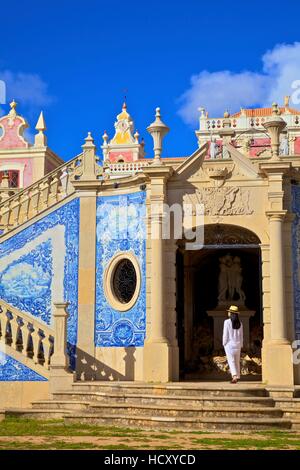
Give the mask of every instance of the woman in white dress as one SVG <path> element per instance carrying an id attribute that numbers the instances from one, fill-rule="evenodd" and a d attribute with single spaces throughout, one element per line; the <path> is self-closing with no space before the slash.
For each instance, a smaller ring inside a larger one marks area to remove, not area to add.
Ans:
<path id="1" fill-rule="evenodd" d="M 239 311 L 237 306 L 231 305 L 228 311 L 229 319 L 224 321 L 223 336 L 223 345 L 225 350 L 228 363 L 229 367 L 232 377 L 231 383 L 237 383 L 238 379 L 240 379 L 240 356 L 241 350 L 243 346 L 243 326 L 239 318 Z"/>

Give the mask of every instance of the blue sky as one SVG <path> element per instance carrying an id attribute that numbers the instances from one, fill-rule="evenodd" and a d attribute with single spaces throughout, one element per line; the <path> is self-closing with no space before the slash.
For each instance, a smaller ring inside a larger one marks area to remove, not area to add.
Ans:
<path id="1" fill-rule="evenodd" d="M 34 126 L 41 108 L 46 116 L 49 146 L 66 160 L 78 153 L 88 130 L 92 132 L 97 145 L 101 146 L 104 129 L 112 138 L 114 118 L 121 108 L 124 93 L 127 97 L 128 109 L 141 136 L 145 136 L 147 156 L 152 156 L 152 142 L 145 129 L 153 121 L 155 107 L 160 105 L 163 119 L 171 130 L 165 139 L 164 156 L 188 155 L 196 149 L 197 106 L 204 105 L 214 114 L 220 114 L 227 108 L 234 113 L 241 106 L 269 104 L 272 100 L 293 92 L 291 82 L 300 79 L 300 35 L 299 29 L 300 1 L 287 0 L 282 4 L 276 1 L 253 1 L 249 2 L 218 0 L 212 2 L 196 0 L 108 1 L 97 0 L 73 1 L 66 0 L 46 2 L 29 0 L 25 3 L 20 1 L 1 3 L 1 22 L 0 80 L 6 80 L 8 100 L 14 97 L 19 103 L 18 109 Z M 2 112 L 9 108 L 1 105 Z"/>

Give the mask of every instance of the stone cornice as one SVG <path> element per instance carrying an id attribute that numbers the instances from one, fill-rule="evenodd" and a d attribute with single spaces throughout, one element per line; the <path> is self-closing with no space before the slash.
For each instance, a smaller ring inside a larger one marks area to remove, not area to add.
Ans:
<path id="1" fill-rule="evenodd" d="M 291 162 L 287 161 L 279 160 L 273 161 L 269 160 L 269 161 L 260 165 L 260 168 L 267 176 L 273 174 L 284 174 L 286 173 L 290 170 L 291 166 Z"/>

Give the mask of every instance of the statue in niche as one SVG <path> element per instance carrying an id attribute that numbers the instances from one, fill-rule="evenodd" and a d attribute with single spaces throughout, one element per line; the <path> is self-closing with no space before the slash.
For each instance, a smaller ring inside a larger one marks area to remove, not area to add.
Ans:
<path id="1" fill-rule="evenodd" d="M 219 279 L 218 286 L 218 303 L 220 304 L 225 303 L 231 301 L 238 301 L 244 305 L 245 301 L 245 294 L 242 288 L 242 284 L 243 280 L 241 262 L 239 257 L 237 256 L 232 257 L 232 256 L 228 254 L 219 259 L 220 265 Z"/>

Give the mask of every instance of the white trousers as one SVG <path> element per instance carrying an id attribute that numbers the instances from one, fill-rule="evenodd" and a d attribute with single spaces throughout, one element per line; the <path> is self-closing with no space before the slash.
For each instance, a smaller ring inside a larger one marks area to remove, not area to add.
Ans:
<path id="1" fill-rule="evenodd" d="M 231 375 L 240 378 L 240 358 L 241 348 L 234 347 L 234 346 L 229 344 L 225 346 L 225 350 L 228 363 Z"/>

